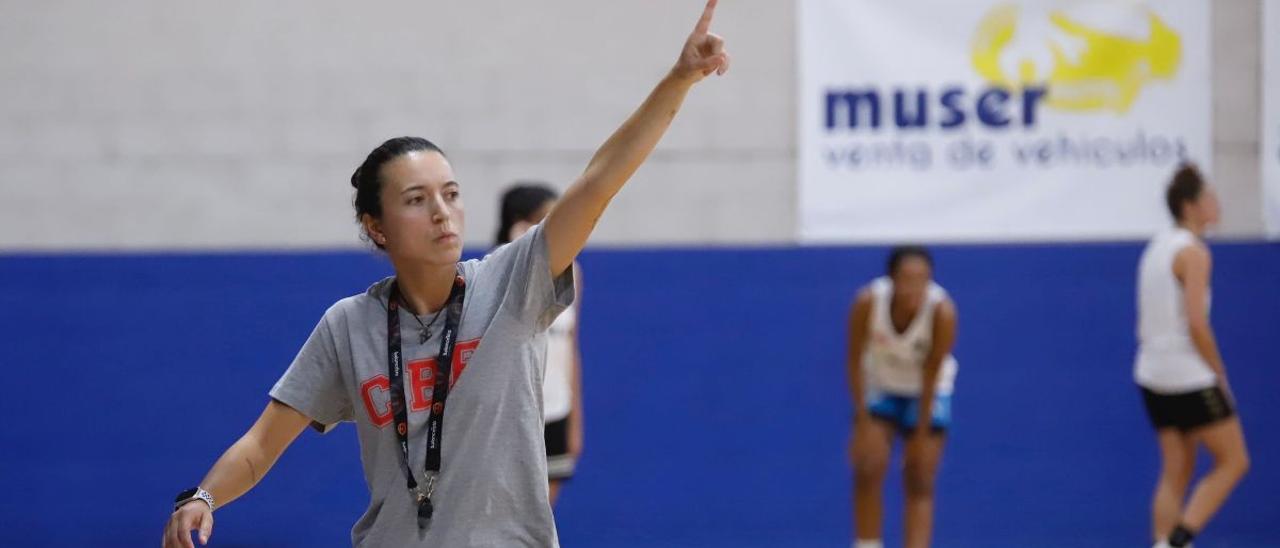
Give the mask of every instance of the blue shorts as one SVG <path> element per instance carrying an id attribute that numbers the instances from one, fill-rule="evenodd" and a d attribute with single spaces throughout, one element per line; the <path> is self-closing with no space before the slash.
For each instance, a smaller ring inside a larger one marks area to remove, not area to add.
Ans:
<path id="1" fill-rule="evenodd" d="M 880 392 L 873 392 L 868 398 L 868 411 L 871 416 L 891 423 L 901 430 L 908 430 L 915 427 L 919 411 L 919 397 L 904 396 Z M 951 426 L 951 395 L 937 395 L 932 409 L 931 428 L 935 431 L 944 431 Z"/>

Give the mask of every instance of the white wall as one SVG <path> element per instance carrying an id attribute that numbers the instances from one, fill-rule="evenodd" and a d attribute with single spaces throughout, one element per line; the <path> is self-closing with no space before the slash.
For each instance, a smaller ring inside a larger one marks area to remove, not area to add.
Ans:
<path id="1" fill-rule="evenodd" d="M 639 102 L 668 67 L 701 8 L 700 0 L 565 0 L 544 4 L 474 0 L 467 2 L 293 0 L 266 2 L 239 0 L 206 3 L 147 0 L 99 1 L 0 2 L 0 249 L 327 247 L 360 246 L 350 204 L 349 175 L 370 149 L 389 136 L 424 135 L 446 148 L 465 187 L 469 243 L 482 245 L 492 237 L 498 191 L 515 178 L 543 178 L 563 186 L 580 171 L 594 149 Z M 794 129 L 794 0 L 725 0 L 714 29 L 727 37 L 735 61 L 729 78 L 709 81 L 694 92 L 664 143 L 614 204 L 592 240 L 594 244 L 701 244 L 786 243 L 795 238 Z M 1229 235 L 1261 235 L 1258 180 L 1259 0 L 1214 2 L 1215 174 L 1223 195 Z"/>

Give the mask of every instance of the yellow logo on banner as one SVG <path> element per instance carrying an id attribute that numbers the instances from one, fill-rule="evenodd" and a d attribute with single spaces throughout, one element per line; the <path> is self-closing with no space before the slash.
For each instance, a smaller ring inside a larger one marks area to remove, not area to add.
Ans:
<path id="1" fill-rule="evenodd" d="M 1028 57 L 1018 58 L 1016 76 L 1008 76 L 1000 65 L 1018 30 L 1019 6 L 1004 4 L 993 8 L 979 24 L 971 44 L 971 60 L 976 71 L 991 82 L 1011 88 L 1032 84 L 1047 84 L 1046 105 L 1060 110 L 1079 111 L 1111 110 L 1117 113 L 1127 113 L 1145 85 L 1152 81 L 1172 79 L 1177 73 L 1181 60 L 1181 37 L 1150 10 L 1146 12 L 1150 30 L 1148 38 L 1139 39 L 1110 33 L 1084 25 L 1060 11 L 1050 14 L 1050 24 L 1066 38 L 1081 46 L 1073 59 L 1056 40 L 1045 38 L 1053 58 L 1047 73 Z"/>

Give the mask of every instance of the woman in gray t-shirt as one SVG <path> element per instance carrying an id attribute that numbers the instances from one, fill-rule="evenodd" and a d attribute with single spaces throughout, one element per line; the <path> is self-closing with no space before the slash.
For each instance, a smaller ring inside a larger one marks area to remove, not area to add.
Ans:
<path id="1" fill-rule="evenodd" d="M 730 63 L 721 38 L 708 32 L 716 1 L 710 0 L 675 64 L 632 116 L 608 139 L 542 223 L 517 240 L 481 259 L 460 263 L 464 210 L 452 166 L 442 151 L 424 138 L 393 138 L 372 151 L 352 176 L 357 214 L 367 237 L 390 257 L 396 276 L 376 283 L 364 293 L 338 301 L 325 314 L 291 365 L 270 392 L 271 400 L 255 424 L 221 456 L 199 485 L 180 494 L 165 532 L 164 547 L 192 547 L 191 531 L 198 530 L 201 543 L 207 542 L 213 526 L 212 510 L 247 493 L 309 423 L 324 429 L 345 420 L 356 423 L 371 503 L 351 532 L 355 546 L 557 546 L 557 538 L 548 502 L 541 391 L 545 362 L 547 327 L 574 298 L 571 266 L 606 206 L 659 142 L 691 87 L 712 73 L 724 74 Z M 427 464 L 429 454 L 439 455 L 438 470 Z M 428 452 L 428 437 L 437 443 L 435 452 Z"/>

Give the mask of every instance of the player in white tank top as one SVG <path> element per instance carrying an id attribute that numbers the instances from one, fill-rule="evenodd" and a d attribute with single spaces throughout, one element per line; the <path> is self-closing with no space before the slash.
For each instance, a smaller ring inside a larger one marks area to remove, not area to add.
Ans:
<path id="1" fill-rule="evenodd" d="M 1175 258 L 1183 251 L 1190 247 L 1201 245 L 1196 235 L 1187 229 L 1177 226 L 1160 233 L 1148 244 L 1139 263 L 1138 292 L 1138 335 L 1140 344 L 1134 372 L 1135 381 L 1141 386 L 1160 394 L 1177 394 L 1211 387 L 1217 384 L 1217 378 L 1211 367 L 1197 351 L 1191 338 L 1182 284 L 1174 273 Z M 1211 295 L 1206 289 L 1205 310 L 1207 315 Z"/>
<path id="2" fill-rule="evenodd" d="M 573 476 L 583 440 L 582 404 L 580 385 L 580 359 L 577 324 L 581 299 L 579 295 L 572 305 L 561 313 L 548 330 L 547 357 L 543 380 L 544 429 L 547 456 L 550 503 L 554 505 L 563 484 Z M 514 185 L 503 194 L 500 207 L 500 225 L 496 240 L 498 245 L 517 239 L 545 217 L 557 199 L 556 193 L 546 184 L 527 182 Z M 581 284 L 580 269 L 575 261 L 574 266 L 575 283 Z"/>
<path id="3" fill-rule="evenodd" d="M 863 362 L 869 390 L 885 392 L 897 395 L 919 397 L 922 390 L 924 364 L 932 347 L 934 313 L 938 305 L 948 300 L 947 292 L 932 280 L 928 283 L 923 304 L 903 333 L 894 326 L 890 311 L 894 290 L 893 280 L 885 275 L 873 281 L 867 288 L 872 296 L 871 332 Z M 955 358 L 948 353 L 943 360 L 935 385 L 935 395 L 951 395 L 958 366 Z"/>
<path id="4" fill-rule="evenodd" d="M 1166 190 L 1166 202 L 1177 225 L 1156 235 L 1146 247 L 1138 267 L 1138 328 L 1139 348 L 1134 366 L 1134 379 L 1140 387 L 1149 417 L 1155 429 L 1163 463 L 1152 503 L 1152 534 L 1156 547 L 1186 547 L 1219 508 L 1248 468 L 1248 455 L 1209 317 L 1211 255 L 1201 238 L 1207 228 L 1219 220 L 1219 208 L 1215 194 L 1192 165 L 1181 165 Z M 1194 486 L 1190 500 L 1186 499 L 1194 472 L 1197 447 L 1203 444 L 1214 459 L 1213 469 Z"/>
<path id="5" fill-rule="evenodd" d="M 956 330 L 956 308 L 944 289 L 932 281 L 932 261 L 926 249 L 915 247 L 897 247 L 891 252 L 887 276 L 875 279 L 860 291 L 850 315 L 848 370 L 855 417 L 851 454 L 855 471 L 854 497 L 855 547 L 880 548 L 881 532 L 882 483 L 888 471 L 893 442 L 899 433 L 906 443 L 904 470 L 907 502 L 905 546 L 929 546 L 932 524 L 934 479 L 950 421 L 950 402 L 958 364 L 950 353 Z"/>

